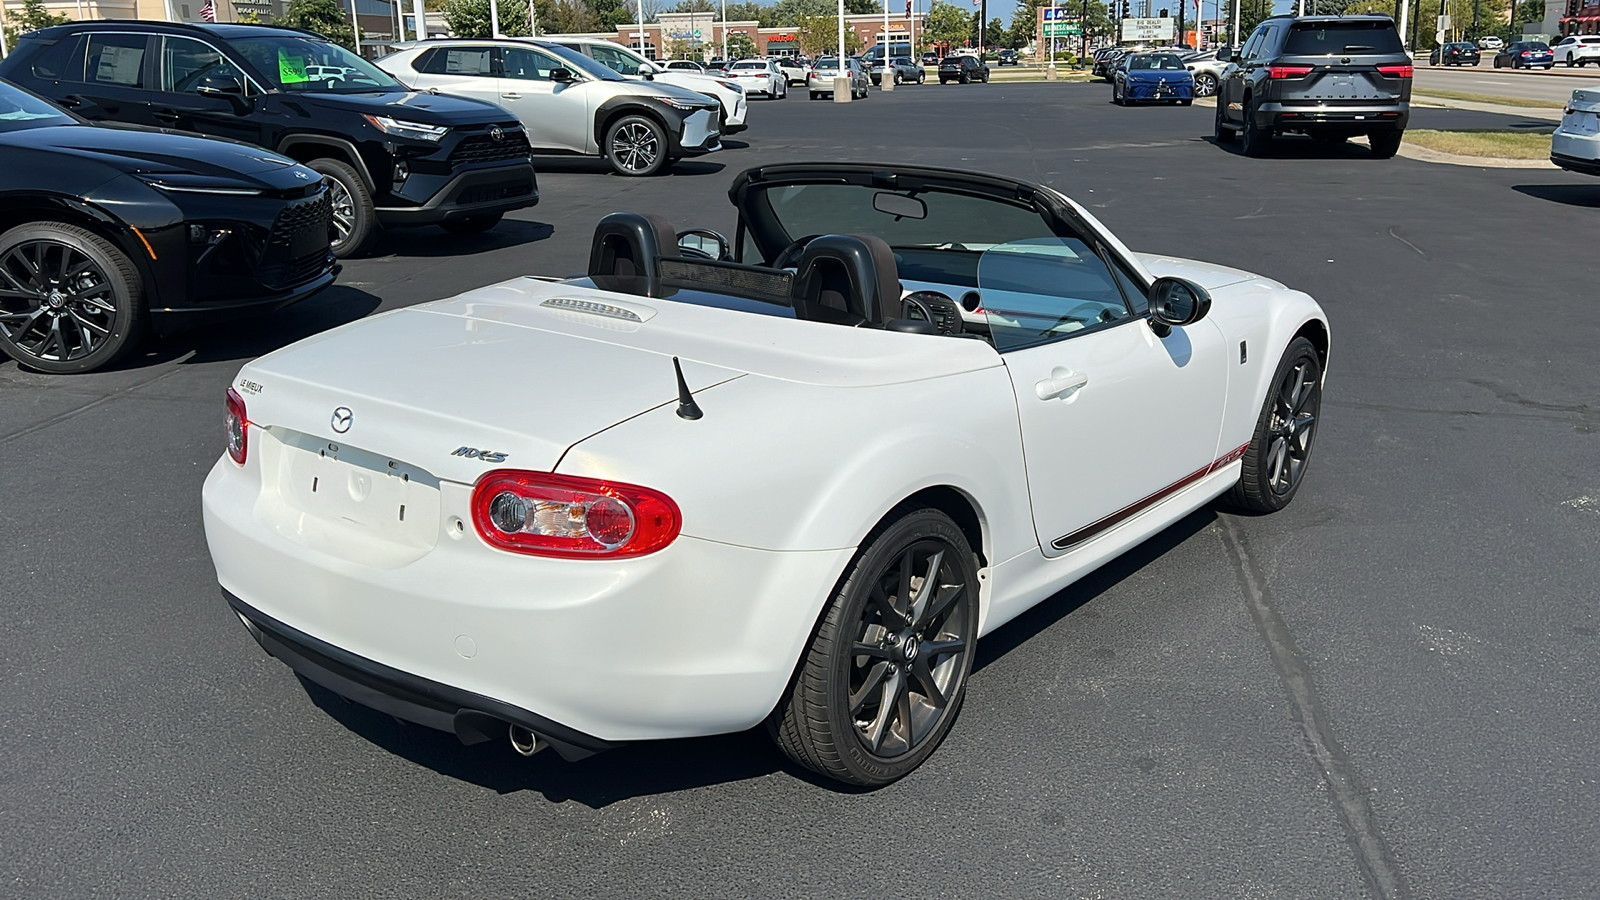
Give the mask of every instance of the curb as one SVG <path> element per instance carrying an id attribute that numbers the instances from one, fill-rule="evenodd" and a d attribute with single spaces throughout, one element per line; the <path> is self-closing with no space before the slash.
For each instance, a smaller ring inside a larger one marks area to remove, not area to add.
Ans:
<path id="1" fill-rule="evenodd" d="M 1557 70 L 1553 68 L 1542 73 L 1536 73 L 1530 70 L 1476 66 L 1472 67 L 1460 66 L 1437 66 L 1424 64 L 1415 68 L 1431 72 L 1458 71 L 1469 73 L 1493 72 L 1498 75 L 1514 74 L 1520 77 L 1552 77 L 1583 78 L 1600 83 L 1600 75 L 1591 74 L 1581 69 L 1569 72 Z"/>
<path id="2" fill-rule="evenodd" d="M 1478 157 L 1449 153 L 1409 144 L 1402 141 L 1397 155 L 1420 162 L 1482 168 L 1515 169 L 1539 169 L 1556 170 L 1560 168 L 1547 160 L 1531 160 L 1490 157 Z M 1367 143 L 1364 138 L 1353 139 L 1353 143 Z"/>

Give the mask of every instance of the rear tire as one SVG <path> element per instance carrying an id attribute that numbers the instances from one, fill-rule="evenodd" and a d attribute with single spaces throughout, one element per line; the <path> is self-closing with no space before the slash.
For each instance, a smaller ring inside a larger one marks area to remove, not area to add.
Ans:
<path id="1" fill-rule="evenodd" d="M 496 213 L 476 215 L 461 219 L 441 222 L 440 227 L 447 232 L 456 235 L 463 235 L 480 234 L 492 228 L 502 220 L 503 213 Z"/>
<path id="2" fill-rule="evenodd" d="M 1256 125 L 1254 98 L 1247 98 L 1244 104 L 1243 123 L 1240 130 L 1241 140 L 1241 150 L 1244 155 L 1251 157 L 1262 157 L 1265 153 L 1271 138 L 1270 132 Z"/>
<path id="3" fill-rule="evenodd" d="M 328 180 L 335 230 L 331 251 L 336 258 L 345 259 L 361 253 L 369 244 L 379 229 L 376 219 L 375 205 L 365 183 L 355 169 L 341 161 L 321 157 L 304 164 L 309 168 L 321 174 Z"/>
<path id="4" fill-rule="evenodd" d="M 1224 505 L 1245 513 L 1267 513 L 1279 511 L 1291 502 L 1304 478 L 1314 444 L 1320 407 L 1323 368 L 1314 347 L 1306 338 L 1298 337 L 1287 348 L 1273 376 L 1249 445 L 1243 457 L 1239 481 L 1224 498 Z"/>
<path id="5" fill-rule="evenodd" d="M 1374 157 L 1380 159 L 1389 159 L 1395 156 L 1403 140 L 1403 131 L 1391 131 L 1377 134 L 1369 135 L 1369 139 Z"/>
<path id="6" fill-rule="evenodd" d="M 961 705 L 976 639 L 978 582 L 975 557 L 962 531 L 942 512 L 929 509 L 901 509 L 902 516 L 870 533 L 817 625 L 790 685 L 767 723 L 773 739 L 791 760 L 827 777 L 857 786 L 880 787 L 907 775 L 932 754 L 951 728 Z"/>

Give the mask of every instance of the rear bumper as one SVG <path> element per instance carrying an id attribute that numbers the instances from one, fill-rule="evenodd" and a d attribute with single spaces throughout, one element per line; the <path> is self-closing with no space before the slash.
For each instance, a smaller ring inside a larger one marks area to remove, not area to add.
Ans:
<path id="1" fill-rule="evenodd" d="M 1561 168 L 1578 173 L 1596 176 L 1600 176 L 1600 159 L 1593 156 L 1587 158 L 1570 155 L 1553 151 L 1550 156 L 1550 161 Z M 1600 140 L 1591 146 L 1591 152 L 1600 152 Z"/>
<path id="2" fill-rule="evenodd" d="M 536 205 L 539 199 L 536 175 L 531 162 L 466 171 L 452 178 L 423 205 L 407 207 L 378 207 L 376 211 L 379 222 L 386 226 L 424 225 L 488 214 L 507 212 Z"/>
<path id="3" fill-rule="evenodd" d="M 1409 123 L 1409 102 L 1387 103 L 1357 106 L 1289 105 L 1274 102 L 1261 104 L 1257 110 L 1257 126 L 1286 131 L 1306 131 L 1324 128 L 1354 132 L 1390 130 L 1403 130 Z"/>

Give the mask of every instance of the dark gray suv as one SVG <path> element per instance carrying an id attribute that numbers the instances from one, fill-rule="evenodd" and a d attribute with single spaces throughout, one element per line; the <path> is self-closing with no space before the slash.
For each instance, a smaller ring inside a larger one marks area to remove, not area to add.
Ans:
<path id="1" fill-rule="evenodd" d="M 1367 135 L 1375 157 L 1390 158 L 1398 151 L 1408 119 L 1413 75 L 1412 60 L 1405 52 L 1393 22 L 1388 16 L 1302 17 L 1283 16 L 1266 19 L 1254 31 L 1219 80 L 1215 135 L 1220 143 L 1239 137 L 1244 155 L 1260 156 L 1277 133 L 1302 133 L 1321 140 L 1341 142 L 1357 135 Z"/>

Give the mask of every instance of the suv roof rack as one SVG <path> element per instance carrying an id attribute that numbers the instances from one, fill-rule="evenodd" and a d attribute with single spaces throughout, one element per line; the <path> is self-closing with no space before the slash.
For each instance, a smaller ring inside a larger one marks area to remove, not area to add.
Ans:
<path id="1" fill-rule="evenodd" d="M 328 40 L 324 35 L 309 29 L 274 23 L 205 23 L 173 22 L 157 20 L 118 18 L 105 18 L 96 20 L 82 20 L 64 23 L 63 26 L 136 25 L 146 28 L 166 28 L 175 30 L 215 35 L 218 28 L 237 28 L 242 29 L 257 28 L 292 32 L 326 41 Z"/>

